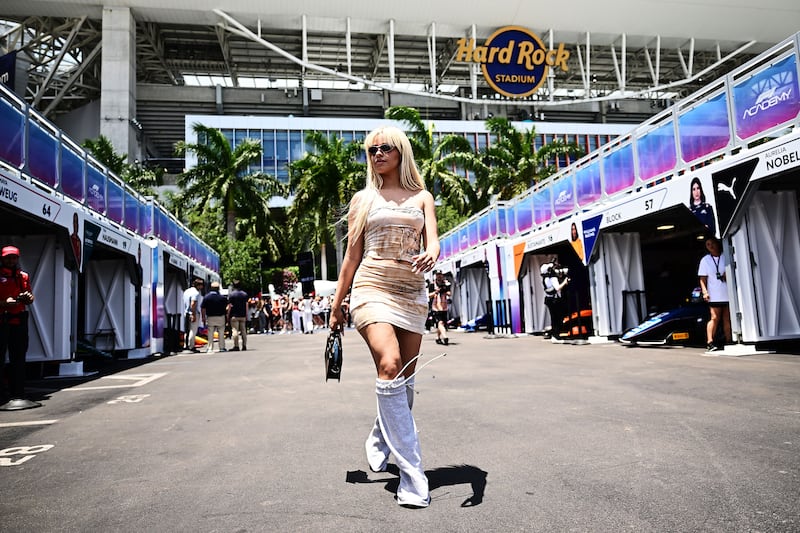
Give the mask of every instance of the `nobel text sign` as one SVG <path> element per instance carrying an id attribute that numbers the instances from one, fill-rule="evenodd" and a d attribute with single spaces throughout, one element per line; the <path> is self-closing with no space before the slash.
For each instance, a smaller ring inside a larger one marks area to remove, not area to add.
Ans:
<path id="1" fill-rule="evenodd" d="M 568 71 L 567 62 L 570 54 L 561 43 L 556 50 L 547 49 L 537 35 L 524 28 L 516 26 L 507 26 L 499 29 L 488 38 L 485 44 L 476 46 L 475 39 L 459 38 L 455 61 L 480 64 L 487 83 L 498 93 L 514 98 L 521 98 L 533 94 L 547 78 L 549 68 L 559 68 L 564 72 Z"/>

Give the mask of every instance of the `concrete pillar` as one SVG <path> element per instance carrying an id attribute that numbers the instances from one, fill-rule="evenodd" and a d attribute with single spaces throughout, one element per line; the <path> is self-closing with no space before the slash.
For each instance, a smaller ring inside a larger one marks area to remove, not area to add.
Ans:
<path id="1" fill-rule="evenodd" d="M 100 127 L 100 132 L 110 140 L 116 152 L 127 154 L 129 163 L 141 156 L 137 135 L 139 131 L 136 127 L 136 98 L 135 23 L 130 8 L 118 7 L 104 7 L 102 21 L 102 61 Z"/>

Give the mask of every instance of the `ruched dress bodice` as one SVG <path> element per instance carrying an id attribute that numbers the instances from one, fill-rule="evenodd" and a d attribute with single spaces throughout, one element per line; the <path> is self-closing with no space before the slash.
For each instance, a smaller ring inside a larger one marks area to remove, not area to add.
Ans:
<path id="1" fill-rule="evenodd" d="M 417 207 L 406 207 L 385 205 L 372 209 L 368 215 L 365 233 L 364 256 L 376 259 L 390 259 L 407 262 L 412 262 L 414 256 L 420 253 L 421 232 L 424 225 L 424 216 L 422 210 Z"/>
<path id="2" fill-rule="evenodd" d="M 356 328 L 361 329 L 372 323 L 388 323 L 412 332 L 423 333 L 427 309 L 427 293 L 423 275 L 412 268 L 413 257 L 420 253 L 421 235 L 424 225 L 424 212 L 418 207 L 383 205 L 371 209 L 367 218 L 364 236 L 364 250 L 362 259 L 354 277 L 351 296 L 351 310 Z"/>

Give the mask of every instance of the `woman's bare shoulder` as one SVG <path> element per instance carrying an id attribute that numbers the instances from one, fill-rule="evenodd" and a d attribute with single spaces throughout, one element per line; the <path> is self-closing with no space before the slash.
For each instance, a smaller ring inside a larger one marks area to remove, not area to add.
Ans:
<path id="1" fill-rule="evenodd" d="M 424 205 L 429 203 L 432 205 L 434 201 L 433 195 L 427 190 L 423 189 L 418 192 L 416 196 L 419 200 L 421 205 L 425 206 Z"/>

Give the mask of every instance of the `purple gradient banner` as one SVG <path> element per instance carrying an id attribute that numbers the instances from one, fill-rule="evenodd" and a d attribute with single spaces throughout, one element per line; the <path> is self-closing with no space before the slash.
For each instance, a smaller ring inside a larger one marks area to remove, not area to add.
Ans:
<path id="1" fill-rule="evenodd" d="M 680 115 L 679 122 L 680 145 L 683 162 L 688 163 L 728 146 L 730 139 L 730 131 L 729 126 L 726 95 L 723 93 Z"/>
<path id="2" fill-rule="evenodd" d="M 127 191 L 124 191 L 124 223 L 127 228 L 137 233 L 141 234 L 139 226 L 139 203 L 137 199 Z"/>
<path id="3" fill-rule="evenodd" d="M 149 234 L 154 234 L 153 219 L 152 213 L 153 209 L 152 205 L 148 203 L 140 203 L 139 208 L 139 231 L 141 235 L 145 236 Z"/>
<path id="4" fill-rule="evenodd" d="M 104 214 L 106 209 L 106 200 L 107 196 L 106 185 L 106 176 L 97 168 L 91 165 L 87 165 L 86 196 L 86 202 L 89 207 L 100 214 Z"/>
<path id="5" fill-rule="evenodd" d="M 167 225 L 168 229 L 168 243 L 177 249 L 178 243 L 178 232 L 179 228 L 177 224 L 167 216 L 165 215 Z"/>
<path id="6" fill-rule="evenodd" d="M 441 259 L 445 259 L 451 256 L 452 252 L 451 251 L 451 239 L 452 241 L 450 234 L 440 240 L 441 252 Z"/>
<path id="7" fill-rule="evenodd" d="M 574 190 L 575 176 L 571 174 L 558 180 L 551 186 L 553 197 L 554 212 L 557 217 L 571 212 L 575 207 L 575 197 Z"/>
<path id="8" fill-rule="evenodd" d="M 154 207 L 154 232 L 157 237 L 165 242 L 167 240 L 166 229 L 166 218 L 162 212 Z"/>
<path id="9" fill-rule="evenodd" d="M 58 169 L 58 146 L 57 139 L 51 134 L 33 121 L 29 121 L 28 150 L 27 163 L 31 175 L 53 187 L 57 185 Z M 80 179 L 70 185 L 69 192 L 65 189 L 65 193 L 79 201 L 83 201 L 83 173 L 81 167 L 80 174 Z M 66 184 L 62 173 L 62 183 Z"/>
<path id="10" fill-rule="evenodd" d="M 602 196 L 602 186 L 599 162 L 595 162 L 583 168 L 576 172 L 575 176 L 577 195 L 577 202 L 579 206 L 584 206 L 599 200 Z"/>
<path id="11" fill-rule="evenodd" d="M 457 236 L 458 234 L 458 251 L 464 251 L 468 249 L 469 243 L 467 227 L 463 227 L 458 230 Z"/>
<path id="12" fill-rule="evenodd" d="M 184 228 L 177 226 L 177 243 L 176 248 L 182 253 L 187 255 L 187 245 L 186 247 L 188 235 Z"/>
<path id="13" fill-rule="evenodd" d="M 674 169 L 677 163 L 677 156 L 674 123 L 670 121 L 655 129 L 636 140 L 638 155 L 639 176 L 641 180 L 645 181 Z"/>
<path id="14" fill-rule="evenodd" d="M 510 234 L 511 227 L 509 227 L 513 224 L 512 213 L 511 208 L 505 207 L 498 208 L 498 214 L 499 234 L 504 235 Z"/>
<path id="15" fill-rule="evenodd" d="M 23 159 L 23 135 L 25 131 L 24 125 L 25 119 L 23 114 L 4 99 L 0 99 L 0 158 L 18 168 L 22 165 Z"/>
<path id="16" fill-rule="evenodd" d="M 123 190 L 121 186 L 111 180 L 107 180 L 107 216 L 114 221 L 118 223 L 122 223 L 124 218 L 123 205 Z"/>
<path id="17" fill-rule="evenodd" d="M 553 215 L 551 201 L 551 188 L 549 187 L 534 193 L 533 198 L 534 220 L 535 224 L 540 225 L 545 223 L 551 220 Z"/>
<path id="18" fill-rule="evenodd" d="M 791 56 L 738 84 L 733 87 L 733 100 L 735 113 L 736 133 L 742 139 L 746 139 L 797 117 L 800 112 L 800 96 L 798 89 L 796 55 Z"/>
<path id="19" fill-rule="evenodd" d="M 484 242 L 490 240 L 490 231 L 489 227 L 493 214 L 491 210 L 480 217 L 478 221 L 478 238 L 480 242 Z"/>
<path id="20" fill-rule="evenodd" d="M 633 148 L 631 142 L 620 147 L 614 151 L 606 154 L 603 160 L 603 165 L 604 185 L 606 194 L 610 195 L 632 186 L 635 181 L 633 153 Z"/>
<path id="21" fill-rule="evenodd" d="M 499 218 L 498 209 L 495 205 L 488 211 L 487 217 L 489 220 L 489 229 L 490 237 L 494 238 L 499 235 Z"/>
<path id="22" fill-rule="evenodd" d="M 533 225 L 533 201 L 531 196 L 527 196 L 514 206 L 514 216 L 516 223 L 516 232 L 521 233 L 530 230 Z"/>
<path id="23" fill-rule="evenodd" d="M 478 227 L 477 220 L 473 220 L 467 225 L 469 243 L 469 247 L 473 247 L 478 245 L 479 241 L 478 232 Z"/>

